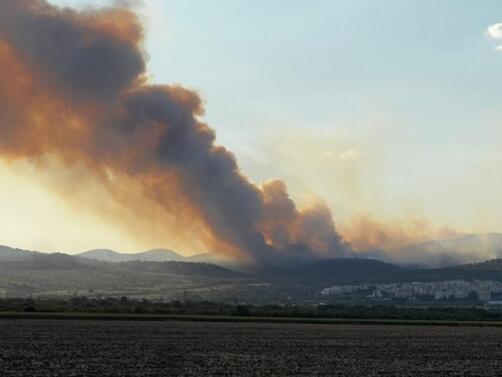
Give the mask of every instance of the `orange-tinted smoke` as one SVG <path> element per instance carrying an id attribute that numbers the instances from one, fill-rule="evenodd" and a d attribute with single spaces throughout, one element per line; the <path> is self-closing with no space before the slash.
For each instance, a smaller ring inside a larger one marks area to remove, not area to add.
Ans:
<path id="1" fill-rule="evenodd" d="M 331 212 L 324 203 L 317 203 L 309 207 L 299 210 L 293 201 L 289 196 L 285 182 L 278 180 L 272 180 L 264 183 L 261 187 L 264 200 L 264 219 L 260 224 L 260 228 L 267 237 L 267 242 L 279 249 L 284 249 L 293 244 L 299 245 L 303 244 L 307 246 L 311 249 L 327 253 L 334 248 L 340 248 L 342 244 L 347 251 L 350 247 L 343 244 L 335 229 Z"/>
<path id="2" fill-rule="evenodd" d="M 82 12 L 50 6 L 45 0 L 3 0 L 0 4 L 0 154 L 4 159 L 28 158 L 40 161 L 49 156 L 62 162 L 68 170 L 80 165 L 110 193 L 116 202 L 132 211 L 134 215 L 144 215 L 144 208 L 161 213 L 154 218 L 165 220 L 166 233 L 176 223 L 198 229 L 191 235 L 200 238 L 212 251 L 231 253 L 251 260 L 280 262 L 291 255 L 306 257 L 347 255 L 350 249 L 341 242 L 335 229 L 330 211 L 322 204 L 300 212 L 289 197 L 284 182 L 278 181 L 268 182 L 260 189 L 242 175 L 234 155 L 223 147 L 216 145 L 214 131 L 199 119 L 204 111 L 198 94 L 181 86 L 148 85 L 145 78 L 145 61 L 141 45 L 143 30 L 136 16 L 130 10 L 117 8 Z"/>
<path id="3" fill-rule="evenodd" d="M 387 250 L 392 252 L 396 252 L 405 247 L 427 241 L 454 238 L 462 236 L 464 234 L 447 227 L 438 227 L 422 219 L 416 218 L 412 218 L 401 221 L 388 221 L 386 222 L 377 220 L 368 215 L 357 215 L 341 227 L 340 231 L 342 235 L 352 246 L 356 250 L 361 251 L 375 249 Z"/>

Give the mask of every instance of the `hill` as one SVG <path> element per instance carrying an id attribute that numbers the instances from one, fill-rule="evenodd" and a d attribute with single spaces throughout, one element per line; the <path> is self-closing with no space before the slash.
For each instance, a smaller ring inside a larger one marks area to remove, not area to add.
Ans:
<path id="1" fill-rule="evenodd" d="M 66 297 L 77 295 L 98 297 L 115 296 L 126 296 L 134 298 L 177 299 L 184 299 L 187 291 L 193 299 L 215 299 L 222 296 L 236 287 L 245 287 L 250 278 L 245 275 L 212 264 L 170 261 L 166 262 L 154 262 L 132 261 L 113 263 L 59 253 L 47 254 L 35 252 L 25 252 L 22 259 L 18 257 L 0 260 L 0 296 L 16 296 L 25 297 L 33 295 L 41 297 Z"/>
<path id="2" fill-rule="evenodd" d="M 408 269 L 393 264 L 371 259 L 339 258 L 322 260 L 292 267 L 281 268 L 267 272 L 266 276 L 271 279 L 276 281 L 300 283 L 307 286 L 321 286 L 330 281 L 334 281 L 339 284 L 354 284 L 362 282 L 373 282 L 396 278 L 402 275 Z"/>
<path id="3" fill-rule="evenodd" d="M 183 262 L 170 261 L 168 262 L 150 262 L 133 261 L 129 262 L 123 262 L 121 266 L 134 271 L 144 272 L 167 273 L 191 276 L 191 277 L 200 276 L 220 278 L 239 278 L 245 276 L 241 273 L 234 271 L 215 265 L 207 263 Z"/>
<path id="4" fill-rule="evenodd" d="M 107 262 L 115 263 L 131 261 L 144 261 L 155 262 L 178 261 L 183 261 L 185 258 L 181 255 L 169 249 L 153 249 L 148 251 L 136 253 L 121 253 L 107 249 L 93 249 L 77 255 L 84 258 L 85 258 Z"/>
<path id="5" fill-rule="evenodd" d="M 5 246 L 0 245 L 0 262 L 11 261 L 23 261 L 30 260 L 34 257 L 33 256 L 31 252 L 25 250 L 12 248 Z"/>
<path id="6" fill-rule="evenodd" d="M 164 262 L 173 261 L 182 262 L 205 263 L 215 264 L 225 267 L 230 267 L 231 265 L 228 261 L 214 254 L 208 253 L 196 254 L 191 256 L 185 257 L 178 253 L 172 250 L 159 248 L 160 249 L 154 249 L 143 252 L 131 253 L 123 253 L 108 249 L 96 249 L 77 254 L 80 257 L 104 262 L 117 263 L 134 261 L 153 262 Z"/>
<path id="7" fill-rule="evenodd" d="M 182 261 L 145 261 L 134 259 L 137 254 L 122 259 L 122 254 L 103 250 L 94 251 L 99 257 L 113 259 L 113 263 L 87 257 L 69 255 L 60 253 L 48 254 L 0 247 L 0 296 L 13 296 L 66 297 L 76 295 L 95 297 L 126 296 L 133 298 L 211 300 L 227 302 L 274 303 L 299 302 L 317 303 L 320 289 L 334 285 L 354 284 L 393 283 L 417 281 L 468 280 L 487 280 L 502 281 L 502 258 L 486 262 L 438 268 L 405 267 L 372 259 L 343 258 L 312 261 L 292 266 L 273 267 L 267 266 L 246 274 L 227 268 L 208 263 L 198 263 Z M 159 258 L 157 251 L 146 254 L 148 258 Z M 170 254 L 160 250 L 160 258 Z M 146 253 L 139 253 L 141 258 Z"/>
<path id="8" fill-rule="evenodd" d="M 270 281 L 283 287 L 302 287 L 313 289 L 334 285 L 377 283 L 387 283 L 436 281 L 453 280 L 485 280 L 502 281 L 502 259 L 491 260 L 486 262 L 439 268 L 422 268 L 404 267 L 376 260 L 366 259 L 329 259 L 293 267 L 270 270 L 263 273 L 263 277 Z"/>

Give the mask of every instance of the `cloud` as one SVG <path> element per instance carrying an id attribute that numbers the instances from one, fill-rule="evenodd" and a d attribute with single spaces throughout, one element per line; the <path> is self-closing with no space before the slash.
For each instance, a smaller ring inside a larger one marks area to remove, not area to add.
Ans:
<path id="1" fill-rule="evenodd" d="M 502 39 L 502 23 L 495 23 L 497 24 L 493 24 L 488 27 L 485 33 L 488 36 L 493 39 Z"/>
<path id="2" fill-rule="evenodd" d="M 502 23 L 496 23 L 491 25 L 486 29 L 485 35 L 492 39 L 499 41 L 502 41 Z M 498 45 L 494 47 L 494 50 L 498 51 L 502 51 L 502 45 Z"/>

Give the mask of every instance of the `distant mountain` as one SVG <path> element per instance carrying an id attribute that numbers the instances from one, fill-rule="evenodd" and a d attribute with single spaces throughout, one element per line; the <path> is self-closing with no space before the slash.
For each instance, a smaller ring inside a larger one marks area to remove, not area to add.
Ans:
<path id="1" fill-rule="evenodd" d="M 9 261 L 23 261 L 32 260 L 33 258 L 33 253 L 29 251 L 18 249 L 12 248 L 5 246 L 0 245 L 0 262 Z"/>
<path id="2" fill-rule="evenodd" d="M 91 251 L 75 256 L 59 253 L 48 254 L 15 249 L 3 246 L 0 249 L 0 296 L 18 296 L 70 297 L 74 295 L 82 295 L 98 297 L 117 296 L 156 299 L 181 299 L 263 303 L 308 302 L 315 303 L 322 288 L 338 284 L 361 284 L 456 280 L 487 280 L 502 281 L 502 259 L 495 259 L 487 262 L 466 264 L 439 268 L 428 268 L 413 266 L 405 266 L 368 258 L 342 258 L 305 261 L 294 265 L 259 266 L 245 273 L 221 265 L 187 262 L 187 260 L 209 260 L 213 255 L 202 255 L 186 258 L 169 250 L 160 249 L 134 254 L 124 254 L 104 249 Z M 454 240 L 430 242 L 415 246 L 408 252 L 423 255 L 452 252 L 456 248 L 466 255 L 482 246 L 486 252 L 496 254 L 500 235 L 469 236 Z M 170 258 L 182 258 L 182 261 L 166 260 Z M 380 250 L 372 254 L 380 257 Z"/>
<path id="3" fill-rule="evenodd" d="M 197 254 L 187 257 L 182 256 L 174 251 L 167 249 L 153 249 L 148 251 L 135 253 L 121 253 L 113 250 L 105 249 L 94 249 L 76 255 L 77 256 L 97 261 L 116 263 L 137 261 L 146 262 L 180 262 L 203 263 L 216 265 L 227 268 L 238 269 L 239 266 L 232 262 L 212 253 L 205 253 Z"/>
<path id="4" fill-rule="evenodd" d="M 156 262 L 179 261 L 184 261 L 185 259 L 183 256 L 171 250 L 165 249 L 153 249 L 148 251 L 136 253 L 121 253 L 107 249 L 97 249 L 93 250 L 90 250 L 77 255 L 81 257 L 100 261 L 116 263 L 122 262 L 135 261 Z"/>
<path id="5" fill-rule="evenodd" d="M 14 252 L 8 248 L 1 248 L 0 254 L 4 256 L 0 261 L 0 297 L 5 296 L 26 297 L 32 295 L 48 297 L 69 297 L 77 295 L 106 297 L 111 296 L 162 299 L 211 299 L 216 300 L 229 295 L 231 290 L 245 286 L 250 277 L 213 264 L 170 261 L 142 261 L 136 260 L 117 262 L 107 262 L 94 259 L 60 253 Z M 110 256 L 115 257 L 120 254 L 101 250 L 97 256 Z M 147 258 L 159 258 L 159 250 L 145 253 Z M 167 253 L 160 251 L 160 256 L 165 258 Z"/>

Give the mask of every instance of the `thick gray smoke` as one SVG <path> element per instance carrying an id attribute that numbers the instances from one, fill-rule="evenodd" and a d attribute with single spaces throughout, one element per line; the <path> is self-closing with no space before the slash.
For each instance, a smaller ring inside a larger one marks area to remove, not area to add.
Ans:
<path id="1" fill-rule="evenodd" d="M 48 155 L 58 157 L 70 170 L 75 163 L 84 164 L 100 182 L 113 192 L 118 177 L 124 177 L 142 187 L 144 201 L 190 220 L 200 228 L 208 248 L 258 262 L 283 261 L 295 257 L 302 258 L 344 256 L 351 254 L 349 248 L 342 243 L 335 229 L 330 211 L 322 204 L 300 211 L 290 198 L 284 183 L 276 180 L 258 187 L 241 174 L 235 156 L 223 147 L 215 144 L 215 132 L 199 119 L 204 113 L 198 94 L 181 86 L 149 85 L 144 75 L 146 65 L 142 48 L 142 27 L 134 13 L 129 9 L 111 8 L 83 12 L 55 7 L 42 0 L 1 0 L 0 5 L 0 155 L 7 159 L 27 158 L 38 159 Z M 123 205 L 133 205 L 124 199 Z"/>

